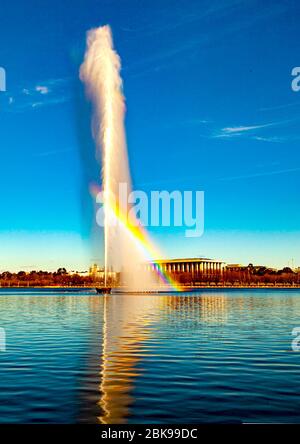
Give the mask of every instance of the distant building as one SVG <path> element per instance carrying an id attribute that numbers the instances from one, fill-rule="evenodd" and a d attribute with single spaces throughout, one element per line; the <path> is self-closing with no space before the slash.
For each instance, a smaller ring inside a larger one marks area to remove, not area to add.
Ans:
<path id="1" fill-rule="evenodd" d="M 77 274 L 82 277 L 87 277 L 89 276 L 89 272 L 87 271 L 76 271 L 75 274 Z"/>
<path id="2" fill-rule="evenodd" d="M 237 264 L 227 264 L 226 267 L 226 271 L 233 272 L 243 272 L 248 271 L 253 274 L 262 273 L 275 273 L 278 269 L 274 268 L 267 267 L 263 265 L 255 265 L 251 264 L 247 265 Z"/>
<path id="3" fill-rule="evenodd" d="M 241 264 L 227 264 L 226 267 L 226 271 L 230 271 L 235 272 L 244 271 L 250 268 L 248 267 L 250 266 L 246 266 Z"/>
<path id="4" fill-rule="evenodd" d="M 89 275 L 95 278 L 99 275 L 99 274 L 104 272 L 103 269 L 100 268 L 97 264 L 93 264 L 90 268 L 89 271 Z"/>
<path id="5" fill-rule="evenodd" d="M 89 274 L 94 280 L 99 281 L 103 281 L 105 276 L 105 273 L 104 268 L 99 267 L 97 264 L 93 264 L 90 268 L 89 270 Z M 117 273 L 113 271 L 108 271 L 107 274 L 107 278 L 115 280 L 117 277 Z"/>
<path id="6" fill-rule="evenodd" d="M 191 282 L 201 281 L 201 279 L 213 278 L 222 276 L 224 269 L 224 261 L 216 260 L 205 258 L 184 258 L 182 259 L 178 259 L 158 260 L 144 265 L 144 269 L 147 271 L 161 270 L 172 276 L 174 280 L 178 280 L 178 282 L 187 280 Z"/>

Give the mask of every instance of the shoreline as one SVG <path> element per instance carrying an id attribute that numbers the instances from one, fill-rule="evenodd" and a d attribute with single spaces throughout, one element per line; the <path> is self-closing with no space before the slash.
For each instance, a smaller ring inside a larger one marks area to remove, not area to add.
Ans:
<path id="1" fill-rule="evenodd" d="M 221 289 L 221 290 L 228 289 L 232 290 L 233 289 L 300 289 L 300 284 L 294 284 L 296 285 L 289 284 L 291 285 L 212 285 L 190 286 L 182 286 L 178 292 L 183 292 L 188 291 L 190 292 L 203 289 L 205 290 L 210 289 L 216 290 Z M 60 289 L 72 291 L 91 290 L 95 290 L 102 286 L 63 286 L 59 285 L 57 286 L 53 285 L 51 286 L 0 286 L 0 290 L 5 289 L 24 289 L 22 290 L 31 289 Z M 172 292 L 177 290 L 175 290 L 162 287 L 157 291 L 168 291 Z M 113 287 L 113 289 L 119 290 L 123 287 Z M 140 293 L 148 293 L 142 291 Z"/>

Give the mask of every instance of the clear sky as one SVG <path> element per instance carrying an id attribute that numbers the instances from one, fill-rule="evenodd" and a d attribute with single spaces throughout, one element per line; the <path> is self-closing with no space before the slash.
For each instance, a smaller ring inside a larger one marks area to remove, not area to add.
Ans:
<path id="1" fill-rule="evenodd" d="M 85 48 L 86 31 L 92 27 L 111 24 L 115 46 L 122 59 L 122 74 L 127 105 L 126 125 L 131 169 L 135 188 L 146 190 L 203 190 L 205 194 L 205 233 L 200 239 L 186 239 L 180 229 L 152 229 L 153 239 L 169 257 L 206 256 L 232 262 L 266 264 L 279 267 L 287 264 L 300 266 L 300 220 L 299 197 L 300 174 L 299 123 L 300 94 L 291 90 L 291 68 L 300 65 L 300 43 L 299 34 L 300 4 L 296 1 L 136 0 L 26 0 L 2 0 L 1 5 L 0 64 L 7 72 L 7 93 L 0 93 L 1 188 L 0 222 L 0 269 L 52 269 L 62 266 L 72 269 L 86 269 L 95 259 L 102 260 L 101 245 L 94 233 L 93 206 L 88 184 L 97 180 L 99 168 L 95 160 L 95 150 L 90 133 L 90 112 L 78 74 Z"/>

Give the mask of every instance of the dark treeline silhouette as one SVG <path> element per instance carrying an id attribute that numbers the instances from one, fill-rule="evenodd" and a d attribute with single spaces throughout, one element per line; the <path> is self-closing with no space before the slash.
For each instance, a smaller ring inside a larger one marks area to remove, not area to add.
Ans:
<path id="1" fill-rule="evenodd" d="M 222 273 L 210 274 L 205 274 L 198 272 L 179 272 L 171 273 L 171 277 L 180 284 L 189 286 L 206 285 L 233 286 L 237 285 L 246 286 L 257 286 L 261 285 L 282 286 L 287 286 L 300 285 L 300 272 L 295 272 L 291 268 L 286 267 L 280 270 L 274 270 L 262 266 L 258 267 L 250 264 L 248 266 L 231 269 L 226 267 Z M 74 273 L 68 273 L 65 268 L 59 268 L 56 272 L 41 271 L 34 271 L 29 272 L 21 271 L 14 273 L 7 271 L 0 273 L 0 286 L 5 287 L 38 287 L 59 286 L 63 287 L 70 286 L 78 287 L 83 286 L 87 287 L 92 286 L 103 285 L 104 281 L 88 274 L 84 276 Z M 120 280 L 119 273 L 114 280 L 109 278 L 107 284 L 113 286 L 117 286 Z"/>
<path id="2" fill-rule="evenodd" d="M 218 274 L 204 275 L 200 273 L 188 273 L 172 274 L 173 278 L 183 284 L 190 285 L 204 284 L 223 285 L 275 285 L 300 285 L 300 272 L 296 272 L 291 269 L 292 268 L 286 267 L 280 270 L 275 270 L 262 266 L 257 267 L 250 264 L 249 265 L 238 269 L 225 268 L 223 272 Z"/>
<path id="3" fill-rule="evenodd" d="M 48 286 L 88 286 L 93 284 L 93 280 L 91 276 L 80 276 L 78 273 L 68 274 L 65 268 L 59 268 L 56 272 L 38 271 L 34 270 L 28 273 L 24 271 L 20 271 L 16 273 L 12 273 L 8 271 L 4 272 L 0 274 L 0 286 L 5 287 L 11 286 L 12 287 L 41 286 L 39 287 Z"/>

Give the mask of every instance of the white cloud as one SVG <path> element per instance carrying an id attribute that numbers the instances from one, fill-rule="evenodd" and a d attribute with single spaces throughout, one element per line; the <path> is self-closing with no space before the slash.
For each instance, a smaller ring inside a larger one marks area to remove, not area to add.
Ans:
<path id="1" fill-rule="evenodd" d="M 246 126 L 228 127 L 223 128 L 221 131 L 225 134 L 241 133 L 244 132 L 258 129 L 266 127 L 272 125 L 272 123 L 270 124 L 258 125 Z"/>
<path id="2" fill-rule="evenodd" d="M 42 102 L 35 102 L 31 104 L 32 108 L 36 108 L 37 107 L 42 106 Z"/>
<path id="3" fill-rule="evenodd" d="M 237 137 L 242 136 L 248 134 L 249 132 L 253 134 L 254 131 L 254 136 L 252 135 L 251 134 L 251 138 L 258 140 L 260 140 L 259 139 L 255 137 L 256 136 L 255 131 L 257 130 L 264 129 L 269 127 L 278 126 L 288 122 L 290 121 L 280 121 L 278 122 L 272 122 L 264 124 L 254 125 L 245 125 L 226 127 L 222 128 L 216 133 L 211 136 L 214 138 L 229 138 L 239 136 Z"/>
<path id="4" fill-rule="evenodd" d="M 47 86 L 43 86 L 39 85 L 38 86 L 37 85 L 35 89 L 38 93 L 39 92 L 42 94 L 48 94 L 49 92 L 49 88 Z"/>
<path id="5" fill-rule="evenodd" d="M 285 138 L 281 137 L 267 137 L 255 136 L 252 138 L 258 141 L 269 142 L 284 142 L 285 140 Z"/>
<path id="6" fill-rule="evenodd" d="M 70 82 L 71 78 L 59 78 L 55 79 L 48 79 L 35 84 L 23 87 L 14 91 L 12 95 L 6 95 L 4 105 L 1 109 L 7 112 L 24 112 L 27 110 L 37 110 L 42 107 L 58 105 L 59 104 L 65 103 L 70 100 L 72 96 L 71 93 Z"/>

